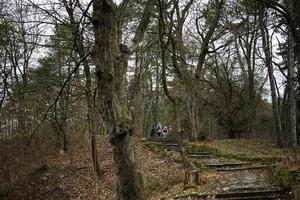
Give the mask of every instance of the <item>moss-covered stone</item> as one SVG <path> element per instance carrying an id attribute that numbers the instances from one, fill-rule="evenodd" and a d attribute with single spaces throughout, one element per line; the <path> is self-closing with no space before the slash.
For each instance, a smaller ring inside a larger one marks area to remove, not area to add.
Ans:
<path id="1" fill-rule="evenodd" d="M 183 190 L 186 190 L 193 189 L 197 188 L 197 185 L 194 183 L 187 183 L 186 185 L 185 183 Z"/>

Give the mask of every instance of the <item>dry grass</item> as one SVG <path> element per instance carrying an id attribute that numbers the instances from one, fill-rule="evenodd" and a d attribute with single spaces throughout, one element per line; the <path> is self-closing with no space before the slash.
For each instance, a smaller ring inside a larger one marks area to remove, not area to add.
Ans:
<path id="1" fill-rule="evenodd" d="M 116 199 L 116 181 L 114 165 L 112 158 L 112 149 L 105 136 L 98 136 L 98 151 L 101 167 L 105 172 L 104 176 L 100 180 L 96 180 L 92 171 L 90 147 L 88 137 L 80 135 L 73 135 L 70 141 L 70 151 L 66 154 L 59 154 L 55 144 L 55 138 L 49 137 L 43 137 L 37 138 L 30 148 L 25 148 L 24 143 L 21 138 L 16 138 L 0 142 L 0 200 L 2 191 L 10 199 L 69 199 L 99 199 L 103 200 Z M 182 191 L 184 174 L 180 164 L 174 161 L 180 157 L 176 153 L 170 157 L 163 157 L 152 152 L 136 138 L 136 155 L 139 167 L 139 171 L 143 174 L 143 178 L 145 190 L 145 195 L 147 199 L 159 199 L 162 197 L 171 197 Z M 195 145 L 211 149 L 215 149 L 225 155 L 240 157 L 247 157 L 264 159 L 270 157 L 276 157 L 281 159 L 281 165 L 287 165 L 290 167 L 296 168 L 300 166 L 300 153 L 299 149 L 277 149 L 274 144 L 267 141 L 247 140 L 220 140 L 203 143 L 188 143 Z M 198 190 L 201 191 L 209 191 L 213 189 L 222 177 L 222 175 L 208 172 L 202 176 L 203 183 Z"/>
<path id="2" fill-rule="evenodd" d="M 15 138 L 8 141 L 1 141 L 0 174 L 0 189 L 8 199 L 56 199 L 85 199 L 83 200 L 96 199 L 106 200 L 116 199 L 116 181 L 114 165 L 112 158 L 112 149 L 105 136 L 98 136 L 98 151 L 101 167 L 105 172 L 104 176 L 100 180 L 96 180 L 92 171 L 90 147 L 88 138 L 79 135 L 71 137 L 69 153 L 63 154 L 58 153 L 58 149 L 55 148 L 55 138 L 45 138 L 46 141 L 42 140 L 25 151 L 22 147 L 21 141 Z M 175 163 L 173 158 L 165 158 L 157 155 L 145 148 L 143 144 L 137 141 L 136 148 L 136 152 L 140 171 L 142 172 L 144 178 L 145 194 L 148 199 L 155 198 L 159 194 L 182 181 L 183 173 L 179 165 Z M 47 164 L 43 164 L 42 160 Z"/>
<path id="3" fill-rule="evenodd" d="M 209 142 L 194 143 L 190 143 L 190 144 L 210 149 L 214 149 L 222 155 L 226 157 L 231 157 L 235 158 L 260 162 L 276 162 L 282 165 L 288 165 L 291 167 L 300 167 L 300 148 L 277 148 L 273 142 L 265 140 L 245 139 L 231 140 L 228 139 L 224 140 L 216 140 Z"/>
<path id="4" fill-rule="evenodd" d="M 159 199 L 158 196 L 163 193 L 164 193 L 175 185 L 183 183 L 184 172 L 180 164 L 176 163 L 174 159 L 178 156 L 174 152 L 174 156 L 170 157 L 162 157 L 155 154 L 139 142 L 136 148 L 139 165 L 139 168 L 143 175 L 144 175 L 144 179 L 145 195 L 147 199 Z"/>

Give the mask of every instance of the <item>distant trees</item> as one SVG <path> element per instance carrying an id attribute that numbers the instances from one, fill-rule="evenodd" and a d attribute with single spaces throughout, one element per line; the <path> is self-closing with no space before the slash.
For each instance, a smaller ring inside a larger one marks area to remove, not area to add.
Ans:
<path id="1" fill-rule="evenodd" d="M 147 52 L 151 50 L 156 53 L 137 55 L 136 58 L 142 62 L 147 60 L 148 55 L 157 60 L 157 64 L 153 67 L 153 62 L 147 62 L 151 73 L 155 71 L 161 74 L 161 79 L 149 79 L 149 85 L 143 82 L 144 90 L 153 91 L 153 85 L 160 91 L 164 91 L 165 95 L 155 92 L 157 98 L 161 104 L 169 106 L 164 108 L 172 112 L 174 117 L 173 124 L 178 131 L 182 125 L 188 128 L 189 135 L 195 139 L 205 137 L 213 132 L 224 132 L 218 137 L 226 137 L 234 138 L 258 133 L 265 129 L 263 124 L 266 119 L 269 125 L 268 131 L 272 132 L 270 114 L 271 107 L 265 99 L 268 95 L 266 84 L 269 78 L 267 67 L 262 63 L 264 62 L 261 33 L 260 29 L 258 3 L 257 1 L 239 1 L 235 3 L 223 1 L 210 1 L 206 4 L 190 1 L 180 7 L 176 1 L 159 1 L 157 5 L 159 16 L 158 14 L 146 34 L 152 35 L 152 39 L 146 39 L 143 45 Z M 143 124 L 152 124 L 158 121 L 172 121 L 161 116 L 161 120 L 154 120 L 149 117 L 149 104 L 158 105 L 152 98 L 144 97 L 139 96 L 138 101 L 131 101 L 139 104 L 138 108 L 144 106 L 145 120 L 151 120 Z M 283 121 L 283 107 L 279 81 L 275 81 L 275 91 L 278 101 L 279 121 Z M 281 64 L 273 60 L 276 77 Z M 158 44 L 151 44 L 155 38 L 160 42 L 161 54 L 157 53 Z M 138 80 L 140 68 L 136 68 L 134 80 Z M 270 46 L 271 52 L 275 51 L 275 45 Z M 155 27 L 158 32 L 159 38 L 155 34 Z M 156 82 L 163 81 L 157 87 Z M 228 14 L 223 16 L 221 12 L 225 12 Z M 171 99 L 170 104 L 166 103 Z"/>
<path id="2" fill-rule="evenodd" d="M 83 78 L 81 68 L 81 62 L 85 70 L 88 74 L 87 66 L 91 63 L 86 54 L 90 54 L 90 50 L 83 45 L 88 44 L 88 39 L 87 32 L 82 31 L 87 29 L 88 23 L 86 19 L 88 15 L 88 7 L 82 11 L 86 5 L 78 4 L 73 1 L 60 1 L 52 5 L 52 3 L 36 3 L 29 1 L 17 1 L 2 4 L 3 12 L 2 25 L 15 27 L 14 29 L 8 28 L 3 30 L 3 36 L 1 39 L 5 41 L 4 50 L 8 51 L 6 58 L 5 67 L 3 73 L 3 81 L 7 84 L 3 89 L 3 108 L 12 110 L 9 115 L 3 116 L 7 111 L 0 112 L 3 118 L 9 118 L 7 121 L 10 127 L 18 126 L 20 131 L 11 127 L 12 132 L 19 133 L 24 132 L 28 145 L 33 140 L 42 123 L 47 124 L 51 127 L 57 139 L 58 148 L 63 152 L 67 152 L 69 148 L 69 136 L 77 120 L 84 122 L 84 117 L 80 112 L 86 110 L 81 97 L 85 90 L 89 96 L 88 111 L 94 104 L 92 90 L 92 79 L 89 74 L 85 80 L 89 80 L 86 87 L 91 89 L 86 89 L 82 83 Z M 101 170 L 97 161 L 95 134 L 91 134 L 92 156 L 96 174 L 100 174 Z M 57 5 L 61 5 L 67 8 L 71 7 L 70 16 L 64 16 L 59 12 L 55 10 Z M 95 132 L 98 124 L 93 123 L 93 127 L 89 126 L 89 130 Z M 80 130 L 84 130 L 84 123 L 82 125 Z M 7 124 L 3 123 L 3 127 L 7 127 Z M 79 12 L 84 12 L 81 17 Z M 14 109 L 22 111 L 14 112 Z M 92 116 L 89 116 L 89 123 Z M 8 53 L 11 55 L 9 60 Z M 25 112 L 24 115 L 19 112 Z M 14 38 L 11 34 L 15 34 Z M 14 15 L 14 12 L 19 13 Z"/>
<path id="3" fill-rule="evenodd" d="M 147 136 L 148 128 L 158 122 L 173 127 L 172 133 L 180 133 L 183 127 L 186 131 L 184 137 L 195 140 L 204 139 L 208 137 L 235 139 L 245 137 L 276 138 L 279 146 L 296 146 L 300 139 L 300 66 L 300 4 L 299 0 L 279 2 L 271 0 L 231 1 L 221 0 L 199 1 L 158 0 L 128 1 L 98 0 L 83 2 L 76 0 L 36 1 L 23 0 L 0 2 L 0 128 L 2 133 L 19 133 L 29 145 L 40 133 L 42 124 L 48 127 L 56 140 L 59 151 L 67 152 L 70 148 L 72 133 L 88 132 L 94 174 L 99 178 L 103 173 L 101 169 L 101 155 L 97 154 L 97 134 L 109 134 L 118 176 L 118 194 L 120 199 L 143 199 L 142 190 L 134 156 L 133 134 Z"/>
<path id="4" fill-rule="evenodd" d="M 1 107 L 3 108 L 10 104 L 10 115 L 11 124 L 4 123 L 4 126 L 10 126 L 12 131 L 12 126 L 17 126 L 18 132 L 23 134 L 24 136 L 28 135 L 28 129 L 33 123 L 30 118 L 30 112 L 28 108 L 29 103 L 28 98 L 29 95 L 28 90 L 29 80 L 28 73 L 31 67 L 30 65 L 33 55 L 37 48 L 36 44 L 40 38 L 39 34 L 41 29 L 40 25 L 35 25 L 30 21 L 38 20 L 38 17 L 30 17 L 31 13 L 35 12 L 35 9 L 26 6 L 24 1 L 13 1 L 9 3 L 5 2 L 1 2 L 1 53 L 2 51 L 1 58 L 2 61 L 1 66 L 1 78 L 3 85 Z M 5 118 L 9 116 L 1 116 Z"/>
<path id="5" fill-rule="evenodd" d="M 288 137 L 289 145 L 296 146 L 297 136 L 299 142 L 300 128 L 299 130 L 300 124 L 300 114 L 299 110 L 300 106 L 299 101 L 299 86 L 298 87 L 296 97 L 295 95 L 296 101 L 296 107 L 297 111 L 296 114 L 297 118 L 296 122 L 297 130 L 296 128 L 297 134 L 295 132 L 295 116 L 294 109 L 295 107 L 293 101 L 294 94 L 293 87 L 294 84 L 293 77 L 295 63 L 294 62 L 294 55 L 297 61 L 296 67 L 297 67 L 299 71 L 300 55 L 300 21 L 299 23 L 300 15 L 300 1 L 296 0 L 297 1 L 287 1 L 286 6 L 275 1 L 269 0 L 257 0 L 267 6 L 273 9 L 277 12 L 284 18 L 284 22 L 288 28 L 288 34 L 289 40 L 287 58 L 288 56 L 288 83 L 287 88 L 288 108 L 288 112 L 287 116 L 291 117 L 287 120 L 288 126 Z M 297 78 L 298 86 L 299 84 L 299 72 Z M 292 50 L 291 46 L 294 46 Z"/>
<path id="6" fill-rule="evenodd" d="M 74 59 L 75 62 L 78 63 L 80 59 L 84 58 L 82 61 L 85 77 L 85 94 L 87 109 L 87 115 L 88 131 L 91 138 L 91 144 L 92 158 L 94 173 L 98 179 L 104 172 L 100 169 L 100 165 L 98 159 L 97 149 L 96 132 L 95 134 L 96 124 L 95 105 L 93 100 L 93 96 L 92 79 L 90 65 L 87 59 L 85 54 L 90 54 L 91 49 L 86 47 L 84 43 L 85 38 L 81 26 L 81 21 L 76 20 L 76 16 L 75 12 L 77 7 L 81 7 L 81 4 L 77 5 L 76 6 L 75 1 L 71 1 L 63 0 L 62 2 L 68 14 L 68 18 L 70 21 L 69 27 L 71 32 L 72 40 L 74 47 L 74 51 L 77 55 Z"/>

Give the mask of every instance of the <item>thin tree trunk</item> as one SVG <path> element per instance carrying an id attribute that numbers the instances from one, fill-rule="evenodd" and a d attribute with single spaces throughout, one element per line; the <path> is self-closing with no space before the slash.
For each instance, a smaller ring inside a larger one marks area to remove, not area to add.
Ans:
<path id="1" fill-rule="evenodd" d="M 269 36 L 264 17 L 264 8 L 260 8 L 260 17 L 259 22 L 260 20 L 260 26 L 262 37 L 263 49 L 265 56 L 265 63 L 268 70 L 269 79 L 271 92 L 272 102 L 272 108 L 274 121 L 275 125 L 275 129 L 277 136 L 277 146 L 279 147 L 283 147 L 284 142 L 283 141 L 282 132 L 282 128 L 279 110 L 278 103 L 278 101 L 275 82 L 274 73 L 272 62 L 272 57 L 271 55 L 269 42 L 270 42 Z"/>
<path id="2" fill-rule="evenodd" d="M 84 69 L 85 75 L 86 80 L 85 78 L 86 97 L 86 101 L 88 109 L 88 128 L 89 134 L 91 137 L 91 147 L 92 159 L 93 169 L 95 176 L 99 179 L 104 173 L 104 172 L 100 167 L 97 150 L 97 143 L 95 129 L 95 120 L 93 114 L 94 110 L 93 108 L 92 87 L 91 75 L 90 71 L 90 67 L 86 59 L 83 62 Z M 83 44 L 81 40 L 79 44 L 80 47 L 78 51 L 81 58 L 82 57 L 85 56 L 84 55 L 82 51 L 83 49 Z"/>
<path id="3" fill-rule="evenodd" d="M 197 140 L 198 139 L 198 135 L 196 125 L 196 116 L 194 108 L 193 107 L 189 109 L 189 115 L 191 126 L 191 135 L 194 140 Z"/>
<path id="4" fill-rule="evenodd" d="M 139 90 L 138 89 L 135 93 L 133 101 L 134 101 L 134 111 L 133 115 L 134 127 L 134 135 L 143 135 L 143 96 L 141 91 Z"/>
<path id="5" fill-rule="evenodd" d="M 159 93 L 160 77 L 158 64 L 158 60 L 157 62 L 156 73 L 155 72 L 156 77 L 154 78 L 156 78 L 155 87 L 155 99 L 154 104 L 153 119 L 155 123 L 158 123 L 158 111 L 159 97 Z"/>
<path id="6" fill-rule="evenodd" d="M 294 27 L 289 26 L 290 30 L 291 35 L 292 34 L 294 42 L 294 52 L 297 62 L 297 72 L 298 70 L 297 77 L 298 84 L 297 93 L 295 94 L 296 104 L 296 130 L 297 144 L 300 145 L 300 72 L 299 74 L 300 70 L 300 0 L 289 0 L 291 1 L 290 3 L 292 8 L 292 12 L 295 18 L 294 23 L 295 23 Z M 296 29 L 297 31 L 294 30 Z"/>
<path id="7" fill-rule="evenodd" d="M 297 61 L 297 65 L 296 65 L 298 73 L 297 74 L 297 79 L 298 85 L 297 90 L 295 94 L 296 108 L 296 130 L 297 144 L 300 145 L 300 72 L 300 22 L 300 0 L 290 0 L 289 3 L 289 7 L 290 13 L 288 13 L 287 18 L 289 29 L 289 34 L 292 35 L 294 43 L 294 51 L 295 57 Z M 276 6 L 272 8 L 276 8 Z"/>
<path id="8" fill-rule="evenodd" d="M 296 146 L 297 144 L 297 139 L 296 118 L 296 113 L 295 92 L 295 85 L 294 81 L 295 75 L 295 61 L 294 46 L 294 42 L 291 34 L 289 30 L 288 41 L 288 47 L 289 49 L 288 56 L 289 54 L 288 71 L 287 90 L 288 94 L 287 99 L 288 111 L 287 115 L 288 119 L 287 121 L 288 125 L 289 142 L 289 146 Z M 292 7 L 292 3 L 290 2 L 289 1 L 290 7 L 291 8 Z"/>
<path id="9" fill-rule="evenodd" d="M 133 100 L 133 108 L 134 106 L 133 115 L 133 119 L 134 125 L 133 130 L 135 135 L 142 135 L 143 131 L 143 98 L 141 85 L 143 68 L 143 64 L 142 59 L 137 58 L 138 55 L 136 53 L 136 68 L 134 78 L 134 88 L 135 90 Z"/>
<path id="10" fill-rule="evenodd" d="M 97 153 L 97 145 L 95 129 L 95 124 L 93 116 L 93 110 L 92 85 L 92 81 L 90 69 L 87 59 L 84 59 L 83 62 L 84 71 L 85 75 L 85 96 L 88 109 L 87 117 L 88 119 L 88 132 L 91 137 L 91 144 L 92 162 L 94 174 L 95 174 L 96 178 L 100 178 L 104 173 L 104 172 L 100 167 L 100 166 Z M 83 37 L 80 30 L 74 17 L 74 9 L 70 7 L 67 1 L 63 0 L 63 1 L 65 8 L 74 27 L 74 31 L 72 33 L 75 40 L 76 51 L 79 57 L 82 58 L 85 56 L 84 50 Z"/>
<path id="11" fill-rule="evenodd" d="M 296 105 L 296 122 L 297 140 L 297 144 L 300 145 L 300 73 L 297 73 L 297 79 L 298 85 L 297 90 L 295 95 Z M 296 56 L 297 60 L 297 71 L 300 72 L 300 32 L 299 34 L 299 39 L 298 43 L 295 44 L 294 52 Z"/>
<path id="12" fill-rule="evenodd" d="M 181 99 L 177 96 L 172 96 L 168 88 L 167 83 L 167 76 L 166 72 L 167 66 L 167 50 L 171 37 L 171 32 L 166 36 L 169 38 L 166 44 L 162 38 L 163 35 L 167 33 L 163 32 L 164 28 L 165 30 L 165 24 L 164 20 L 165 8 L 163 2 L 159 1 L 159 6 L 160 10 L 159 17 L 159 30 L 161 54 L 162 66 L 162 72 L 161 76 L 162 80 L 162 84 L 164 92 L 167 97 L 171 102 L 173 105 L 174 109 L 175 127 L 176 133 L 178 137 L 179 150 L 182 158 L 183 164 L 184 167 L 186 171 L 190 169 L 192 165 L 188 162 L 187 156 L 183 147 L 183 141 L 182 143 L 183 135 L 182 137 L 183 132 L 181 128 L 181 120 L 180 109 Z M 172 59 L 174 67 L 178 70 L 176 66 L 176 60 Z"/>
<path id="13" fill-rule="evenodd" d="M 300 0 L 291 0 L 292 7 L 290 8 L 286 8 L 281 4 L 276 1 L 271 1 L 259 0 L 261 1 L 266 5 L 271 8 L 272 8 L 282 15 L 287 21 L 287 24 L 289 28 L 290 32 L 293 37 L 294 43 L 295 43 L 294 47 L 294 51 L 297 62 L 297 71 L 299 72 L 300 70 Z M 300 73 L 298 73 L 297 74 L 297 78 L 298 86 L 297 91 L 295 95 L 296 101 L 296 115 L 297 135 L 298 145 L 300 145 Z"/>
<path id="14" fill-rule="evenodd" d="M 176 101 L 174 102 L 176 102 L 174 106 L 175 108 L 174 112 L 175 114 L 175 128 L 178 139 L 178 141 L 179 151 L 182 158 L 183 165 L 186 171 L 188 171 L 192 169 L 192 164 L 188 161 L 187 157 L 186 152 L 183 146 L 183 141 L 185 136 L 185 132 L 181 127 L 181 123 L 180 102 Z"/>

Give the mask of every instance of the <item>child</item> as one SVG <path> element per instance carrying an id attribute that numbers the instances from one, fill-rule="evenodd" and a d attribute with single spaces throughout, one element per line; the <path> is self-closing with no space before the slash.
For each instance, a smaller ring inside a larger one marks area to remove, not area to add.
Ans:
<path id="1" fill-rule="evenodd" d="M 167 136 L 168 132 L 168 128 L 165 126 L 163 130 L 163 138 L 165 138 Z"/>

